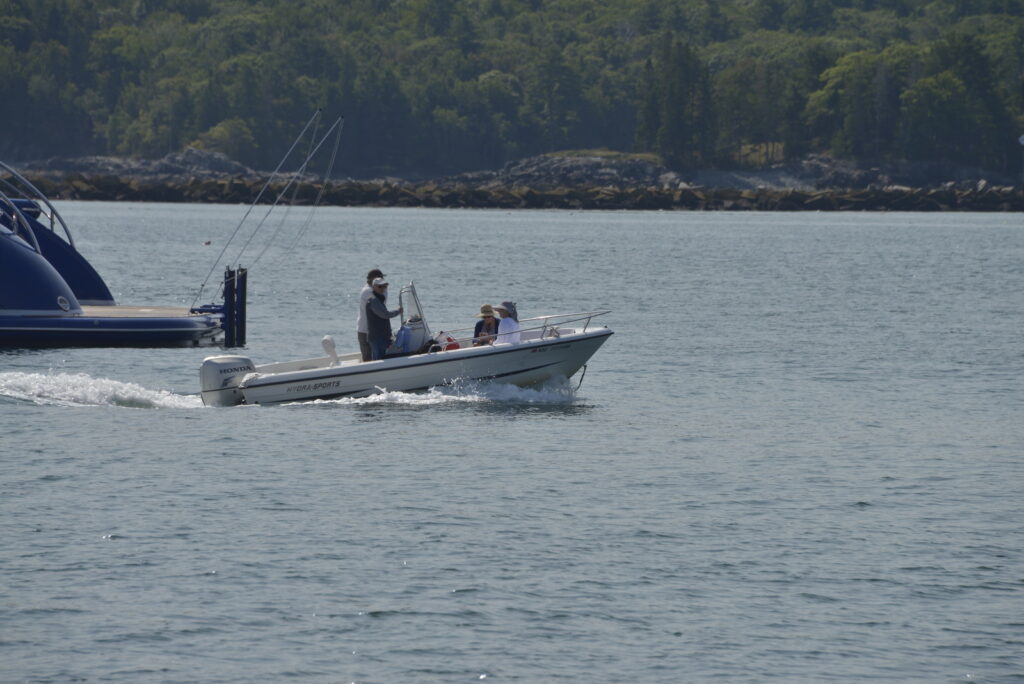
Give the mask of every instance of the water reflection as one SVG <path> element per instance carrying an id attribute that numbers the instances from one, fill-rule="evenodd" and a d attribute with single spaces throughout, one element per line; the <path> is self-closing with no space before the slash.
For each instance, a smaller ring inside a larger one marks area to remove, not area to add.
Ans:
<path id="1" fill-rule="evenodd" d="M 471 405 L 467 408 L 475 413 L 506 418 L 539 417 L 567 418 L 587 415 L 595 409 L 592 405 L 571 403 L 564 404 L 556 403 L 548 403 L 542 404 L 492 401 Z"/>

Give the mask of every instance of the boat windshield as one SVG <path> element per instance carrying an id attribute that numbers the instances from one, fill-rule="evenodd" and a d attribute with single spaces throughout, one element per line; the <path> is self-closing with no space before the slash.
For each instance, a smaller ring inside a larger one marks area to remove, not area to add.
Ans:
<path id="1" fill-rule="evenodd" d="M 417 324 L 422 323 L 426 327 L 426 322 L 416 291 L 414 284 L 411 283 L 402 287 L 399 296 L 399 303 L 403 310 L 402 324 Z"/>

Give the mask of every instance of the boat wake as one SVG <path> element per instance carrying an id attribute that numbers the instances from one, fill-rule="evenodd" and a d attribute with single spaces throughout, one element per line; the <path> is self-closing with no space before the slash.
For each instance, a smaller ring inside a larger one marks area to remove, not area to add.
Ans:
<path id="1" fill-rule="evenodd" d="M 382 391 L 371 396 L 359 398 L 345 398 L 326 400 L 314 400 L 311 404 L 360 406 L 373 405 L 399 405 L 413 407 L 453 404 L 478 404 L 491 403 L 547 405 L 565 405 L 575 402 L 575 393 L 572 383 L 563 378 L 530 388 L 523 388 L 508 384 L 482 381 L 459 382 L 449 386 L 437 387 L 424 392 Z M 307 405 L 311 402 L 296 402 L 288 406 Z"/>
<path id="2" fill-rule="evenodd" d="M 137 384 L 95 377 L 82 373 L 44 373 L 2 372 L 0 376 L 0 402 L 7 400 L 33 403 L 39 405 L 76 406 L 112 406 L 128 408 L 160 409 L 165 408 L 183 409 L 204 408 L 201 399 L 195 395 L 183 395 L 164 390 L 151 390 Z M 423 407 L 461 404 L 542 405 L 553 406 L 573 404 L 576 398 L 572 383 L 562 379 L 550 381 L 542 386 L 526 388 L 501 383 L 479 382 L 462 382 L 421 392 L 382 391 L 378 394 L 361 398 L 345 398 L 288 404 L 293 407 L 316 405 L 355 406 L 386 406 Z"/>
<path id="3" fill-rule="evenodd" d="M 139 385 L 103 378 L 95 378 L 86 374 L 5 372 L 0 374 L 0 399 L 10 399 L 44 405 L 81 406 L 114 406 L 132 408 L 202 408 L 202 402 L 198 396 L 182 395 L 167 391 L 147 389 Z"/>

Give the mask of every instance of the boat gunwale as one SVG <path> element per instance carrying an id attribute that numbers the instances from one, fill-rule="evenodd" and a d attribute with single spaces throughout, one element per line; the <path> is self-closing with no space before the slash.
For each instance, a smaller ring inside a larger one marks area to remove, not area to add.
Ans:
<path id="1" fill-rule="evenodd" d="M 496 346 L 488 345 L 425 353 L 354 364 L 347 366 L 328 366 L 261 375 L 259 369 L 243 378 L 237 387 L 241 390 L 252 388 L 263 388 L 314 379 L 323 380 L 382 372 L 405 367 L 419 367 L 460 361 L 469 355 L 491 356 L 525 351 L 543 347 L 547 348 L 569 344 L 587 339 L 611 336 L 615 332 L 605 327 L 555 338 L 528 340 L 521 343 Z M 365 368 L 368 364 L 398 361 L 414 361 L 414 363 L 395 364 Z M 452 354 L 458 355 L 446 358 L 436 358 L 440 354 Z M 322 374 L 325 370 L 338 369 L 336 373 Z M 282 380 L 285 375 L 292 376 Z"/>

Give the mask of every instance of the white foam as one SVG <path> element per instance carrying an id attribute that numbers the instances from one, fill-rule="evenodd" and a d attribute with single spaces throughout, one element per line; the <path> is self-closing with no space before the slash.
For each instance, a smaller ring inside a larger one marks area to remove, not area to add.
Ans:
<path id="1" fill-rule="evenodd" d="M 495 382 L 484 382 L 462 383 L 454 385 L 448 389 L 456 392 L 479 396 L 488 401 L 516 403 L 545 404 L 563 404 L 572 403 L 575 399 L 575 391 L 572 383 L 564 378 L 550 380 L 538 386 L 524 388 L 505 383 Z"/>
<path id="2" fill-rule="evenodd" d="M 73 406 L 115 406 L 135 408 L 197 408 L 203 406 L 199 396 L 182 395 L 163 390 L 149 390 L 139 385 L 103 378 L 95 378 L 86 374 L 5 372 L 0 374 L 0 397 L 7 397 L 42 404 L 51 404 Z"/>
<path id="3" fill-rule="evenodd" d="M 81 373 L 39 373 L 8 372 L 0 374 L 0 396 L 45 405 L 84 406 L 115 406 L 133 408 L 200 408 L 204 405 L 198 395 L 183 395 L 164 390 L 151 390 L 134 383 L 128 383 L 106 378 L 97 378 Z M 429 406 L 434 405 L 484 403 L 571 404 L 576 398 L 571 384 L 565 380 L 554 380 L 538 387 L 524 388 L 497 382 L 461 382 L 420 392 L 385 391 L 366 397 L 316 401 L 312 404 Z M 308 401 L 290 406 L 310 405 Z"/>
<path id="4" fill-rule="evenodd" d="M 551 381 L 540 386 L 531 388 L 523 388 L 504 383 L 482 381 L 466 382 L 458 382 L 450 386 L 436 387 L 423 392 L 403 392 L 382 390 L 378 393 L 367 397 L 320 400 L 312 403 L 323 404 L 370 405 L 391 404 L 399 404 L 409 406 L 423 406 L 447 404 L 494 402 L 542 404 L 568 404 L 574 401 L 575 393 L 569 382 L 563 379 Z"/>

